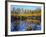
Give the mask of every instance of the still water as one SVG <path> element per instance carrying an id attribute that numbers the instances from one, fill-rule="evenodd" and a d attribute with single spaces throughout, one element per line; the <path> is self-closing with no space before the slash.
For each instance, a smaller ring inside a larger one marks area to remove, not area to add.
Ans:
<path id="1" fill-rule="evenodd" d="M 25 21 L 20 21 L 17 25 L 15 22 L 11 22 L 11 31 L 27 31 L 29 30 L 25 30 L 30 27 L 30 30 L 28 31 L 35 30 L 41 30 L 41 25 L 37 24 L 37 25 L 33 23 L 29 24 L 30 23 L 25 23 Z"/>

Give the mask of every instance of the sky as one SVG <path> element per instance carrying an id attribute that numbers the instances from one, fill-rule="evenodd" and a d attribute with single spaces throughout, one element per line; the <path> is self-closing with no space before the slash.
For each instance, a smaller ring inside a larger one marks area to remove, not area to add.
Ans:
<path id="1" fill-rule="evenodd" d="M 11 9 L 12 11 L 14 7 L 15 10 L 18 8 L 22 9 L 21 8 L 25 9 L 29 9 L 34 10 L 38 8 L 41 8 L 41 6 L 27 6 L 15 5 L 11 5 Z"/>

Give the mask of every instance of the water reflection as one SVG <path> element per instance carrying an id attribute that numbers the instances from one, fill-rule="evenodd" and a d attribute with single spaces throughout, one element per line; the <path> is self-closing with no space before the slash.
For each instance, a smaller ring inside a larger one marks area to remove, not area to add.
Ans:
<path id="1" fill-rule="evenodd" d="M 38 22 L 37 23 L 34 19 L 33 21 L 26 17 L 22 17 L 24 16 L 20 17 L 11 17 L 11 31 L 26 31 L 37 30 L 41 30 L 41 23 L 40 19 L 37 19 Z"/>

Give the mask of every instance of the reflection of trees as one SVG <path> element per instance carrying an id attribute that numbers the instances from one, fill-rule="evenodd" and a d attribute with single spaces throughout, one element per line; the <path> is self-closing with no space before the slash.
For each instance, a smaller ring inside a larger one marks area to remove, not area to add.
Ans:
<path id="1" fill-rule="evenodd" d="M 23 16 L 20 16 L 20 20 L 23 21 L 27 18 Z"/>
<path id="2" fill-rule="evenodd" d="M 28 26 L 26 29 L 26 31 L 28 31 L 32 30 L 31 26 Z"/>

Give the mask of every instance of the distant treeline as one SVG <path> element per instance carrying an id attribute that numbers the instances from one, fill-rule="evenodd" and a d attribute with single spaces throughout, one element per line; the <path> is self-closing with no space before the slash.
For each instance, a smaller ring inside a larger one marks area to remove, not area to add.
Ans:
<path id="1" fill-rule="evenodd" d="M 13 10 L 10 12 L 18 14 L 23 14 L 28 13 L 26 14 L 33 13 L 41 13 L 41 9 L 39 8 L 38 8 L 34 10 L 29 9 L 25 9 L 21 8 L 23 9 L 17 8 L 16 11 L 13 7 Z"/>

